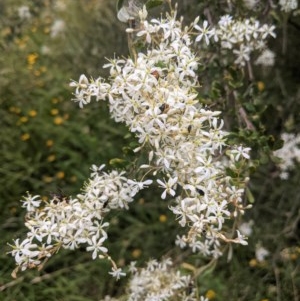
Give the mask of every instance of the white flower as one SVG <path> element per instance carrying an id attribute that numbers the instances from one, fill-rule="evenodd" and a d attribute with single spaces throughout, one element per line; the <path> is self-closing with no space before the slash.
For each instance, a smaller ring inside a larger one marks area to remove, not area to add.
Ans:
<path id="1" fill-rule="evenodd" d="M 25 199 L 20 201 L 23 203 L 22 206 L 24 208 L 26 208 L 27 212 L 35 211 L 39 206 L 41 202 L 40 198 L 41 197 L 37 195 L 35 196 L 31 196 L 29 193 L 28 196 L 23 198 Z"/>
<path id="2" fill-rule="evenodd" d="M 240 159 L 240 157 L 242 157 L 249 160 L 250 158 L 249 151 L 250 153 L 251 149 L 246 147 L 240 146 L 238 146 L 238 147 L 232 150 L 231 149 L 231 153 L 233 156 L 235 161 L 239 161 Z"/>
<path id="3" fill-rule="evenodd" d="M 95 259 L 96 259 L 97 255 L 98 252 L 107 253 L 108 249 L 102 246 L 102 244 L 106 239 L 106 237 L 102 237 L 99 239 L 96 234 L 95 236 L 93 236 L 91 240 L 89 240 L 90 247 L 89 245 L 86 249 L 88 251 L 93 251 L 92 258 Z"/>
<path id="4" fill-rule="evenodd" d="M 290 11 L 297 9 L 298 5 L 298 1 L 296 0 L 279 0 L 279 5 L 281 6 L 281 10 L 288 13 L 288 12 L 292 12 Z"/>
<path id="5" fill-rule="evenodd" d="M 201 27 L 198 25 L 196 25 L 193 27 L 201 33 L 197 36 L 195 41 L 197 42 L 202 40 L 204 38 L 207 45 L 209 45 L 209 39 L 215 34 L 215 30 L 213 29 L 209 29 L 208 25 L 208 21 L 206 19 L 203 23 L 203 26 Z"/>
<path id="6" fill-rule="evenodd" d="M 149 179 L 145 181 L 140 182 L 131 180 L 130 178 L 127 183 L 131 185 L 131 191 L 132 189 L 131 196 L 132 196 L 136 195 L 138 191 L 139 191 L 147 187 L 152 184 L 153 181 Z"/>
<path id="7" fill-rule="evenodd" d="M 129 21 L 128 20 L 136 18 L 138 16 L 141 9 L 141 4 L 138 2 L 140 1 L 132 0 L 128 0 L 126 4 L 123 4 L 123 5 L 119 11 L 117 16 L 120 21 L 125 23 Z M 145 12 L 143 10 L 142 16 L 144 16 Z"/>
<path id="8" fill-rule="evenodd" d="M 182 248 L 186 247 L 187 243 L 186 242 L 186 237 L 184 236 L 180 237 L 182 236 L 177 235 L 176 238 L 175 244 L 181 248 Z"/>
<path id="9" fill-rule="evenodd" d="M 262 39 L 266 39 L 269 35 L 273 37 L 274 39 L 276 36 L 276 35 L 274 31 L 275 30 L 275 26 L 274 25 L 270 26 L 269 26 L 266 24 L 264 24 L 260 29 L 260 30 L 262 34 Z"/>
<path id="10" fill-rule="evenodd" d="M 131 273 L 135 273 L 137 271 L 136 262 L 137 261 L 131 261 L 129 266 L 129 270 Z"/>
<path id="11" fill-rule="evenodd" d="M 253 220 L 248 221 L 250 222 L 246 222 L 242 223 L 239 227 L 239 230 L 243 236 L 244 235 L 247 236 L 247 237 L 251 235 L 253 231 L 253 229 L 252 228 L 254 223 Z"/>
<path id="12" fill-rule="evenodd" d="M 105 164 L 102 164 L 102 165 L 98 167 L 97 165 L 93 164 L 90 168 L 92 171 L 91 176 L 90 174 L 91 178 L 92 178 L 98 175 L 99 175 L 100 172 L 105 168 Z"/>
<path id="13" fill-rule="evenodd" d="M 123 270 L 120 268 L 112 267 L 112 271 L 108 273 L 110 274 L 118 280 L 122 277 L 126 276 L 126 273 L 121 271 Z"/>
<path id="14" fill-rule="evenodd" d="M 22 264 L 22 262 L 25 262 L 25 266 L 27 267 L 27 263 L 33 258 L 38 256 L 39 255 L 39 251 L 35 251 L 34 249 L 36 249 L 37 245 L 33 243 L 32 243 L 31 239 L 27 239 L 23 240 L 20 244 L 19 239 L 15 239 L 17 240 L 14 240 L 14 245 L 11 245 L 13 249 L 10 253 L 15 257 L 15 260 L 18 265 Z"/>
<path id="15" fill-rule="evenodd" d="M 184 275 L 178 270 L 174 269 L 171 259 L 167 258 L 160 262 L 156 260 L 150 260 L 145 268 L 136 269 L 131 278 L 129 284 L 129 293 L 128 300 L 135 301 L 146 301 L 177 300 L 188 300 L 192 301 L 197 300 L 196 294 L 196 290 L 191 289 L 192 281 L 190 276 Z"/>
<path id="16" fill-rule="evenodd" d="M 165 180 L 164 182 L 159 179 L 157 181 L 160 186 L 161 187 L 165 189 L 161 196 L 162 199 L 165 199 L 167 193 L 171 195 L 171 196 L 175 196 L 176 192 L 174 189 L 176 189 L 176 186 L 178 179 L 177 177 L 173 178 L 169 178 L 167 182 Z"/>
<path id="17" fill-rule="evenodd" d="M 152 40 L 151 36 L 151 32 L 152 33 L 154 28 L 148 26 L 148 22 L 146 21 L 144 21 L 143 24 L 145 29 L 138 32 L 137 35 L 138 37 L 145 36 L 147 37 L 145 39 L 148 44 L 150 44 Z"/>
<path id="18" fill-rule="evenodd" d="M 20 18 L 20 19 L 24 20 L 32 18 L 31 17 L 31 15 L 30 10 L 28 6 L 22 5 L 24 6 L 20 6 L 18 9 L 18 14 Z"/>
<path id="19" fill-rule="evenodd" d="M 241 66 L 245 66 L 245 63 L 250 60 L 250 58 L 251 48 L 247 46 L 241 45 L 238 51 L 237 49 L 233 50 L 233 53 L 236 54 L 237 57 L 234 63 Z"/>
<path id="20" fill-rule="evenodd" d="M 239 230 L 236 230 L 238 237 L 233 241 L 236 243 L 238 243 L 244 245 L 248 245 L 248 242 L 246 241 L 246 237 L 241 234 Z"/>
<path id="21" fill-rule="evenodd" d="M 62 34 L 65 30 L 65 22 L 62 20 L 56 19 L 58 20 L 55 20 L 50 29 L 50 36 L 53 38 L 55 38 Z"/>
<path id="22" fill-rule="evenodd" d="M 295 166 L 295 162 L 299 162 L 300 164 L 300 134 L 284 133 L 281 135 L 281 139 L 285 142 L 282 148 L 274 152 L 274 155 L 280 158 L 282 160 L 279 164 L 281 171 L 280 177 L 283 179 L 287 179 L 288 177 L 288 171 L 292 170 Z"/>
<path id="23" fill-rule="evenodd" d="M 255 253 L 257 261 L 260 262 L 264 261 L 267 256 L 269 255 L 269 251 L 260 245 L 258 245 L 260 244 L 256 245 Z"/>
<path id="24" fill-rule="evenodd" d="M 275 53 L 268 49 L 265 49 L 256 60 L 255 63 L 257 65 L 269 66 L 273 66 L 275 61 Z"/>
<path id="25" fill-rule="evenodd" d="M 232 18 L 233 17 L 229 15 L 225 15 L 221 17 L 218 23 L 220 27 L 227 27 L 233 22 Z"/>

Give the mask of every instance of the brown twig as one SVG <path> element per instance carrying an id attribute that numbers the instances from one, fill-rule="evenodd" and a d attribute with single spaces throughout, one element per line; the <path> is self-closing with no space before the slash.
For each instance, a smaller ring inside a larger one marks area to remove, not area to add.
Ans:
<path id="1" fill-rule="evenodd" d="M 41 276 L 34 277 L 30 282 L 32 284 L 40 283 L 41 282 L 45 280 L 51 279 L 57 277 L 57 275 L 65 272 L 70 270 L 71 269 L 75 267 L 73 265 L 72 267 L 68 267 L 55 271 L 51 273 L 48 273 Z M 0 287 L 0 292 L 5 290 L 6 289 L 14 286 L 24 281 L 25 277 L 23 276 L 16 279 L 1 286 Z M 76 270 L 76 265 L 75 268 Z"/>
<path id="2" fill-rule="evenodd" d="M 245 110 L 242 106 L 240 106 L 238 111 L 240 116 L 245 123 L 247 128 L 248 129 L 254 131 L 256 130 L 254 125 L 253 124 L 249 119 L 247 114 Z"/>
<path id="3" fill-rule="evenodd" d="M 16 285 L 24 280 L 24 277 L 19 277 L 21 278 L 16 279 L 1 286 L 0 287 L 0 292 L 1 292 L 10 287 L 12 287 Z"/>

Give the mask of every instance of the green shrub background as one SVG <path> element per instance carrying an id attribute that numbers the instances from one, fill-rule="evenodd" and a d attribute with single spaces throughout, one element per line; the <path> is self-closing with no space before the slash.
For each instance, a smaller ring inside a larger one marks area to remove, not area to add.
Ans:
<path id="1" fill-rule="evenodd" d="M 59 10 L 51 0 L 28 1 L 14 0 L 0 2 L 0 140 L 1 144 L 0 187 L 1 244 L 0 263 L 0 300 L 9 301 L 99 300 L 107 294 L 118 296 L 123 292 L 125 280 L 117 282 L 108 276 L 109 265 L 104 262 L 92 261 L 90 255 L 84 249 L 73 252 L 62 251 L 51 259 L 41 271 L 26 271 L 15 280 L 9 276 L 14 267 L 14 260 L 5 253 L 10 250 L 6 243 L 25 234 L 24 213 L 19 201 L 26 191 L 46 197 L 60 188 L 67 194 L 77 194 L 88 176 L 91 164 L 110 164 L 112 158 L 130 158 L 123 147 L 130 144 L 132 139 L 123 126 L 112 122 L 105 104 L 94 103 L 81 110 L 71 101 L 72 91 L 69 87 L 70 78 L 77 80 L 82 73 L 92 76 L 107 75 L 102 68 L 106 57 L 128 54 L 125 26 L 117 20 L 114 0 L 64 0 L 67 10 Z M 273 68 L 255 68 L 255 78 L 251 81 L 237 69 L 221 69 L 217 63 L 215 68 L 202 68 L 199 72 L 203 79 L 203 98 L 221 109 L 224 113 L 223 117 L 235 134 L 236 139 L 252 147 L 256 165 L 251 175 L 250 189 L 255 206 L 245 214 L 245 219 L 254 221 L 254 232 L 249 239 L 249 247 L 235 247 L 233 260 L 229 263 L 223 257 L 215 267 L 207 270 L 198 279 L 199 291 L 213 300 L 300 300 L 299 264 L 300 260 L 300 178 L 299 165 L 292 171 L 288 180 L 283 181 L 278 178 L 278 169 L 272 161 L 272 150 L 280 146 L 280 132 L 300 132 L 300 38 L 300 17 L 287 16 L 276 11 L 263 21 L 276 23 L 277 39 L 270 41 L 271 49 L 276 52 L 276 63 Z M 173 242 L 178 230 L 176 223 L 166 204 L 160 201 L 155 191 L 148 191 L 137 199 L 128 212 L 116 213 L 112 216 L 109 247 L 120 265 L 126 264 L 131 260 L 142 262 L 146 259 L 165 255 L 170 250 L 176 254 Z M 224 90 L 225 85 L 242 92 L 241 103 L 255 127 L 255 131 L 239 127 L 236 112 Z M 202 1 L 190 0 L 180 2 L 180 9 L 186 20 L 191 20 L 209 6 L 221 14 L 223 1 Z M 271 252 L 264 263 L 255 262 L 255 246 L 260 243 Z M 51 37 L 51 27 L 56 20 L 64 20 L 65 30 L 56 37 Z M 31 18 L 23 20 L 18 17 L 18 9 L 23 4 L 30 8 Z M 236 1 L 236 15 L 248 17 L 249 11 L 242 8 L 242 2 Z M 192 260 L 198 264 L 206 264 L 208 260 L 194 256 Z M 214 82 L 205 83 L 205 77 Z M 209 86 L 214 89 L 205 90 Z"/>

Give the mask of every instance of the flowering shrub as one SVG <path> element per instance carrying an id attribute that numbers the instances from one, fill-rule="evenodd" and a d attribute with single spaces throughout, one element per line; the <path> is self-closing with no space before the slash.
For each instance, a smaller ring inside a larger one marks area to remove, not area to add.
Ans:
<path id="1" fill-rule="evenodd" d="M 292 170 L 295 166 L 294 162 L 300 163 L 300 147 L 299 149 L 300 141 L 300 137 L 298 133 L 298 135 L 292 134 L 284 133 L 280 136 L 284 142 L 284 146 L 280 149 L 275 152 L 274 151 L 274 155 L 279 157 L 281 161 L 280 160 L 279 166 L 281 171 L 280 172 L 280 177 L 283 179 L 288 179 L 288 171 Z"/>
<path id="2" fill-rule="evenodd" d="M 243 201 L 244 190 L 247 180 L 243 175 L 249 156 L 249 149 L 238 146 L 226 149 L 226 133 L 222 130 L 223 121 L 217 117 L 221 112 L 208 110 L 197 99 L 196 91 L 198 83 L 196 72 L 198 63 L 196 54 L 191 49 L 192 43 L 190 32 L 196 25 L 198 19 L 189 27 L 183 28 L 182 21 L 176 21 L 176 11 L 165 19 L 146 21 L 147 14 L 145 7 L 141 13 L 141 30 L 135 34 L 145 43 L 144 52 L 138 52 L 135 59 L 115 59 L 105 66 L 110 68 L 110 83 L 106 83 L 102 78 L 89 81 L 83 74 L 79 81 L 70 84 L 76 87 L 75 100 L 82 107 L 90 102 L 94 97 L 96 101 L 109 99 L 110 115 L 118 122 L 124 122 L 135 135 L 140 145 L 134 152 L 147 152 L 148 162 L 136 167 L 140 182 L 126 178 L 124 174 L 113 170 L 110 174 L 102 173 L 102 168 L 93 167 L 93 173 L 82 194 L 73 199 L 66 198 L 61 202 L 55 197 L 45 206 L 41 206 L 37 196 L 26 198 L 24 204 L 28 212 L 26 225 L 30 231 L 26 240 L 15 247 L 12 254 L 23 271 L 26 267 L 40 266 L 42 258 L 49 257 L 61 247 L 75 249 L 79 244 L 88 243 L 87 251 L 93 251 L 93 259 L 97 258 L 97 252 L 106 253 L 107 249 L 101 245 L 108 238 L 104 229 L 109 223 L 102 223 L 105 213 L 112 209 L 123 208 L 128 209 L 128 204 L 139 190 L 152 183 L 150 176 L 157 177 L 157 182 L 163 190 L 160 198 L 164 199 L 169 195 L 176 198 L 170 208 L 176 216 L 181 226 L 189 228 L 187 234 L 178 238 L 176 244 L 183 248 L 188 244 L 195 251 L 218 258 L 221 254 L 221 242 L 248 244 L 238 231 L 235 239 L 232 233 L 226 236 L 223 226 L 226 220 L 237 218 L 246 208 Z M 233 177 L 228 176 L 226 169 L 230 169 L 239 176 Z M 35 244 L 34 240 L 41 242 L 42 248 Z"/>
<path id="3" fill-rule="evenodd" d="M 97 63 L 99 63 L 99 55 L 105 57 L 106 53 L 103 46 L 92 49 L 83 40 L 91 40 L 91 27 L 100 34 L 92 40 L 97 45 L 103 45 L 106 40 L 100 32 L 113 35 L 119 24 L 112 28 L 103 21 L 96 22 L 104 15 L 108 18 L 115 16 L 114 3 L 103 6 L 99 2 L 91 0 L 87 3 L 83 1 L 54 1 L 42 0 L 37 2 L 14 0 L 1 3 L 1 11 L 4 17 L 0 19 L 2 54 L 0 60 L 1 69 L 0 80 L 0 112 L 3 129 L 0 134 L 4 147 L 0 154 L 1 162 L 7 162 L 1 171 L 0 184 L 0 197 L 3 201 L 0 205 L 0 209 L 9 213 L 8 207 L 13 209 L 12 216 L 18 216 L 22 214 L 15 202 L 15 195 L 20 195 L 27 191 L 39 191 L 43 198 L 49 195 L 49 191 L 56 190 L 57 186 L 62 187 L 71 194 L 78 190 L 89 173 L 87 168 L 99 157 L 90 155 L 84 162 L 86 149 L 96 149 L 104 155 L 101 160 L 107 161 L 109 157 L 118 155 L 111 146 L 116 138 L 122 139 L 124 131 L 119 127 L 114 127 L 103 116 L 107 115 L 104 110 L 100 113 L 101 121 L 95 123 L 91 121 L 100 115 L 90 107 L 83 114 L 91 117 L 87 123 L 86 117 L 74 106 L 69 102 L 71 90 L 68 86 L 69 79 L 75 74 L 81 72 L 87 55 L 90 61 L 96 60 L 95 50 L 97 54 Z M 103 127 L 107 127 L 101 143 L 94 138 L 92 133 Z M 111 39 L 111 46 L 116 51 L 120 49 L 118 41 Z M 90 67 L 86 67 L 85 72 L 95 73 L 95 61 Z M 52 31 L 59 19 L 64 26 L 58 26 L 59 32 Z M 85 166 L 81 172 L 76 166 L 79 161 L 83 161 Z M 66 25 L 80 18 L 81 24 L 77 22 L 70 26 Z M 79 52 L 74 45 L 78 43 L 82 45 Z M 19 84 L 13 88 L 15 81 Z M 85 135 L 88 131 L 92 135 Z M 72 138 L 77 135 L 77 139 Z"/>
<path id="4" fill-rule="evenodd" d="M 74 100 L 81 109 L 93 102 L 107 101 L 111 118 L 118 123 L 124 123 L 136 139 L 133 151 L 135 159 L 125 164 L 122 170 L 116 168 L 106 172 L 102 163 L 91 167 L 92 172 L 81 192 L 74 197 L 54 194 L 50 200 L 43 201 L 40 196 L 27 195 L 22 202 L 27 211 L 25 225 L 28 229 L 27 237 L 22 241 L 15 239 L 11 253 L 17 264 L 14 275 L 19 271 L 37 267 L 42 268 L 45 262 L 61 248 L 73 250 L 84 246 L 93 259 L 107 259 L 111 264 L 111 275 L 117 279 L 127 274 L 115 262 L 105 244 L 109 238 L 110 212 L 117 210 L 129 210 L 139 191 L 157 186 L 161 190 L 160 197 L 168 206 L 178 223 L 179 233 L 175 242 L 180 249 L 187 248 L 193 253 L 218 259 L 229 248 L 228 258 L 232 258 L 232 244 L 247 245 L 247 238 L 239 228 L 240 220 L 246 209 L 251 208 L 246 199 L 250 170 L 253 165 L 250 155 L 251 148 L 234 138 L 221 116 L 223 112 L 207 105 L 198 76 L 199 69 L 204 64 L 211 45 L 227 55 L 219 60 L 224 64 L 231 64 L 238 68 L 250 67 L 251 60 L 261 65 L 273 66 L 274 56 L 267 46 L 267 38 L 275 36 L 273 25 L 263 24 L 254 19 L 235 20 L 229 15 L 222 16 L 215 27 L 206 21 L 200 22 L 199 16 L 188 26 L 184 25 L 183 18 L 178 18 L 176 8 L 167 13 L 165 17 L 148 20 L 148 9 L 144 6 L 133 10 L 133 16 L 122 12 L 121 20 L 135 20 L 127 30 L 131 57 L 110 59 L 104 67 L 109 69 L 109 78 L 89 78 L 82 74 L 78 81 L 72 81 L 71 86 L 75 89 Z M 193 282 L 190 275 L 183 275 L 170 259 L 149 261 L 146 268 L 138 270 L 132 262 L 128 268 L 133 274 L 128 286 L 127 300 L 199 300 L 199 295 L 195 289 L 189 289 Z M 261 261 L 270 253 L 262 248 L 257 256 Z M 241 108 L 241 114 L 249 127 L 253 126 Z M 136 1 L 129 1 L 129 7 L 137 5 Z M 195 276 L 201 268 L 195 266 Z M 117 300 L 108 296 L 104 300 Z"/>
<path id="5" fill-rule="evenodd" d="M 134 301 L 145 300 L 149 301 L 152 300 L 191 300 L 189 301 L 198 300 L 196 292 L 192 287 L 193 284 L 190 275 L 183 275 L 174 269 L 172 261 L 168 258 L 159 262 L 155 260 L 148 261 L 145 268 L 138 269 L 133 261 L 130 266 L 130 271 L 132 275 L 129 285 L 129 289 L 128 300 Z M 112 300 L 109 296 L 106 296 L 105 301 Z M 200 300 L 204 300 L 203 296 Z"/>

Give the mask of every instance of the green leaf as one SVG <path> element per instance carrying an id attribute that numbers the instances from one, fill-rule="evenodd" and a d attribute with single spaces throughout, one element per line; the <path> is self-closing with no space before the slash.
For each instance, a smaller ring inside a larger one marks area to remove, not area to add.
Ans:
<path id="1" fill-rule="evenodd" d="M 236 178 L 238 175 L 236 172 L 229 168 L 226 168 L 226 174 L 232 178 Z"/>
<path id="2" fill-rule="evenodd" d="M 284 141 L 281 139 L 277 140 L 276 139 L 273 145 L 272 148 L 273 152 L 274 151 L 282 148 L 284 144 Z"/>
<path id="3" fill-rule="evenodd" d="M 124 0 L 117 0 L 117 4 L 116 7 L 118 13 L 119 11 L 122 7 L 124 2 Z"/>
<path id="4" fill-rule="evenodd" d="M 126 146 L 122 148 L 123 153 L 126 155 L 134 155 L 133 149 L 130 147 Z"/>
<path id="5" fill-rule="evenodd" d="M 255 199 L 250 189 L 247 187 L 246 190 L 246 195 L 249 202 L 249 203 L 253 204 L 255 201 Z"/>
<path id="6" fill-rule="evenodd" d="M 126 160 L 118 158 L 114 158 L 110 160 L 109 163 L 110 165 L 114 167 L 119 168 L 125 167 L 128 162 Z"/>
<path id="7" fill-rule="evenodd" d="M 249 102 L 247 102 L 243 104 L 247 111 L 247 112 L 254 113 L 256 112 L 256 110 L 253 104 Z"/>
<path id="8" fill-rule="evenodd" d="M 161 0 L 148 0 L 146 3 L 146 9 L 148 10 L 163 4 L 163 1 Z"/>

